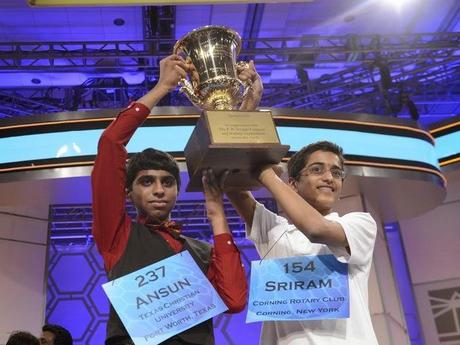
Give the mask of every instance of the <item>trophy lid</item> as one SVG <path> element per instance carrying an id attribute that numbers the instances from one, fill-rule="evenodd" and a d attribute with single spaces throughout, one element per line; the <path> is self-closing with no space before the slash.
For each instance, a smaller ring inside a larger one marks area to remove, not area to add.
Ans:
<path id="1" fill-rule="evenodd" d="M 240 54 L 241 46 L 241 37 L 238 32 L 228 27 L 223 26 L 211 25 L 207 25 L 209 26 L 204 26 L 193 30 L 183 36 L 178 40 L 174 46 L 173 51 L 174 54 L 177 54 L 185 44 L 185 42 L 197 36 L 203 35 L 207 35 L 211 32 L 221 32 L 229 35 L 233 38 L 236 43 L 236 55 Z"/>

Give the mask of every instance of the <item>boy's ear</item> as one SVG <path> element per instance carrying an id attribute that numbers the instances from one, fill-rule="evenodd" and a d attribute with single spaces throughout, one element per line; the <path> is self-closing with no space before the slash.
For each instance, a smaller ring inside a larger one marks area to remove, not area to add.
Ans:
<path id="1" fill-rule="evenodd" d="M 298 190 L 297 185 L 298 181 L 292 177 L 289 177 L 288 180 L 288 184 L 296 193 Z"/>
<path id="2" fill-rule="evenodd" d="M 130 200 L 131 202 L 132 200 L 132 196 L 131 198 L 132 190 L 130 191 L 126 188 L 125 187 L 126 198 Z"/>

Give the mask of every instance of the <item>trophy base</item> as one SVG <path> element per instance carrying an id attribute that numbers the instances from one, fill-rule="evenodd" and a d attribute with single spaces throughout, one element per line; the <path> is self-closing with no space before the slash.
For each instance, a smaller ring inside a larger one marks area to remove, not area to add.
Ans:
<path id="1" fill-rule="evenodd" d="M 230 173 L 225 183 L 225 187 L 229 189 L 248 190 L 254 190 L 258 189 L 262 186 L 254 176 L 253 173 L 259 168 L 268 164 L 278 164 L 288 151 L 290 146 L 277 144 L 272 144 L 256 147 L 253 145 L 229 145 L 225 146 L 221 145 L 210 145 L 206 151 L 202 152 L 199 158 L 199 164 L 195 165 L 193 171 L 189 171 L 190 180 L 186 188 L 187 192 L 203 191 L 202 180 L 202 171 L 208 168 L 212 168 L 215 175 L 220 176 L 225 170 L 229 170 Z M 187 161 L 190 159 L 186 156 Z"/>
<path id="2" fill-rule="evenodd" d="M 260 188 L 260 184 L 254 176 L 254 172 L 265 164 L 278 164 L 288 151 L 290 146 L 280 144 L 276 129 L 270 112 L 254 111 L 250 112 L 240 111 L 204 111 L 201 116 L 184 150 L 190 181 L 186 188 L 188 192 L 203 190 L 202 183 L 202 171 L 209 168 L 213 169 L 215 175 L 220 176 L 225 170 L 229 170 L 230 174 L 226 180 L 225 187 L 230 189 L 253 190 Z"/>

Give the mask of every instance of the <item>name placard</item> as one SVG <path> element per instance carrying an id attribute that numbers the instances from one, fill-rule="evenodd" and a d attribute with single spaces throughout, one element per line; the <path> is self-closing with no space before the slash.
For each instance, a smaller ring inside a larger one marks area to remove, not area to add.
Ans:
<path id="1" fill-rule="evenodd" d="M 349 299 L 348 264 L 339 262 L 333 255 L 320 255 L 318 256 L 304 256 L 265 260 L 252 261 L 251 267 L 250 290 L 246 322 L 286 320 L 311 320 L 349 318 Z"/>
<path id="2" fill-rule="evenodd" d="M 228 309 L 209 281 L 200 269 L 188 251 L 182 252 L 102 285 L 105 292 L 132 339 L 136 345 L 152 345 L 157 344 L 179 333 L 211 318 L 216 315 L 222 313 Z"/>

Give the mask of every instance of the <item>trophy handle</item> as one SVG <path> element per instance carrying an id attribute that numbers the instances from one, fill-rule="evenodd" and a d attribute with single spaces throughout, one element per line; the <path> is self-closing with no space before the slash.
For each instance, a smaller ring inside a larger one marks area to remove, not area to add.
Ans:
<path id="1" fill-rule="evenodd" d="M 242 81 L 239 79 L 242 84 L 244 88 L 244 90 L 242 96 L 241 96 L 243 101 L 252 89 L 252 81 L 250 80 Z M 246 61 L 238 61 L 236 64 L 237 71 L 238 70 L 243 70 L 249 68 L 249 63 Z"/>
<path id="2" fill-rule="evenodd" d="M 203 106 L 203 101 L 196 95 L 192 85 L 191 84 L 187 79 L 183 78 L 181 78 L 180 82 L 179 80 L 180 92 L 186 93 L 185 94 L 194 105 L 200 108 Z"/>

